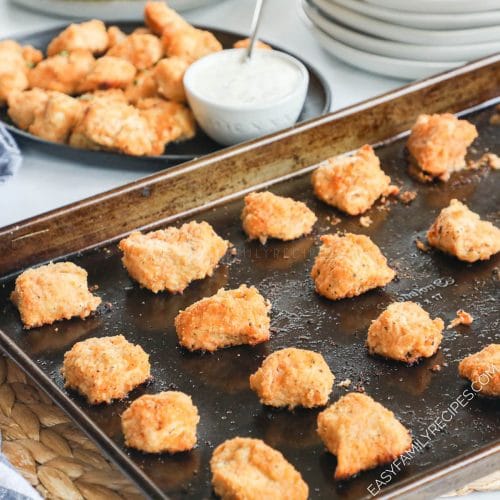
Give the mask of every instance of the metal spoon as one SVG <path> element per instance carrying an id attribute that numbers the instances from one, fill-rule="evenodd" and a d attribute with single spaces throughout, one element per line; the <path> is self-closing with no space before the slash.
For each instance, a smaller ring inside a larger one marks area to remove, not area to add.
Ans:
<path id="1" fill-rule="evenodd" d="M 249 46 L 248 46 L 245 59 L 250 62 L 257 37 L 258 28 L 260 24 L 262 9 L 264 1 L 262 0 L 257 0 L 253 16 L 251 27 L 251 33 Z"/>

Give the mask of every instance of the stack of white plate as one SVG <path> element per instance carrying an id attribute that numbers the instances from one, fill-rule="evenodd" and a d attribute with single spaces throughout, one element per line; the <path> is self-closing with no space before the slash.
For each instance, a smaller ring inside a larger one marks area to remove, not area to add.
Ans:
<path id="1" fill-rule="evenodd" d="M 468 61 L 486 56 L 500 51 L 500 0 L 300 0 L 302 8 L 310 22 L 310 26 L 315 36 L 326 50 L 345 62 L 372 72 L 404 79 L 420 78 L 461 65 Z"/>

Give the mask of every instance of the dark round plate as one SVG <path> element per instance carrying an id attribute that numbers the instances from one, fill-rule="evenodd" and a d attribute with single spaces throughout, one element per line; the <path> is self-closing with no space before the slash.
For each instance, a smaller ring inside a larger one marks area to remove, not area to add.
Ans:
<path id="1" fill-rule="evenodd" d="M 215 142 L 198 129 L 196 136 L 192 140 L 168 145 L 165 154 L 160 156 L 137 157 L 118 153 L 75 149 L 67 145 L 46 141 L 16 127 L 9 118 L 6 112 L 6 108 L 0 108 L 0 119 L 10 131 L 17 135 L 21 143 L 27 140 L 50 153 L 80 161 L 112 166 L 125 166 L 124 162 L 133 161 L 134 166 L 142 162 L 147 162 L 150 166 L 152 161 L 157 163 L 160 159 L 162 168 L 215 152 L 223 148 L 223 146 Z M 329 111 L 330 103 L 330 91 L 326 82 L 320 74 L 306 62 L 302 61 L 308 69 L 310 76 L 309 86 L 304 107 L 298 121 L 304 121 L 322 115 Z M 15 38 L 20 44 L 30 44 L 44 51 L 50 41 L 67 26 L 63 25 L 58 27 Z M 201 29 L 208 29 L 215 35 L 225 48 L 231 48 L 234 42 L 245 37 L 245 35 L 200 26 Z M 135 22 L 122 22 L 118 21 L 107 23 L 118 26 L 125 32 L 130 32 L 143 24 Z M 274 47 L 285 52 L 289 52 L 278 47 Z"/>

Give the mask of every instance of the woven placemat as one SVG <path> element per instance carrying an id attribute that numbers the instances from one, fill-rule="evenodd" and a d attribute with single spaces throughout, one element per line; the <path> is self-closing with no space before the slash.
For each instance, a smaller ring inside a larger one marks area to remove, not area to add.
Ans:
<path id="1" fill-rule="evenodd" d="M 114 500 L 124 499 L 131 500 L 144 498 L 129 481 L 105 459 L 97 448 L 41 390 L 11 361 L 7 359 L 0 353 L 0 431 L 2 435 L 2 451 L 10 461 L 19 471 L 39 492 L 44 498 L 67 500 Z M 462 495 L 475 491 L 487 491 L 500 490 L 500 470 L 448 495 L 453 496 Z"/>

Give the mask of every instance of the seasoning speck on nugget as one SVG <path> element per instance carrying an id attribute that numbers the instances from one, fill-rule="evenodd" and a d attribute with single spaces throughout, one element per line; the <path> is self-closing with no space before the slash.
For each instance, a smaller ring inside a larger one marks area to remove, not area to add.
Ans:
<path id="1" fill-rule="evenodd" d="M 210 465 L 212 476 L 212 483 L 216 494 L 224 500 L 260 500 L 264 499 L 283 500 L 304 500 L 308 498 L 309 489 L 299 473 L 284 457 L 280 452 L 272 448 L 259 439 L 237 437 L 226 441 L 216 448 L 211 458 Z"/>
<path id="2" fill-rule="evenodd" d="M 245 344 L 254 345 L 268 340 L 270 336 L 270 322 L 269 313 L 271 305 L 258 291 L 255 287 L 248 287 L 242 284 L 238 289 L 230 290 L 221 289 L 214 295 L 198 301 L 179 313 L 175 319 L 175 325 L 180 344 L 191 351 L 196 350 L 214 351 L 220 348 Z"/>
<path id="3" fill-rule="evenodd" d="M 393 413 L 367 395 L 353 392 L 347 394 L 318 415 L 318 433 L 329 451 L 337 457 L 337 466 L 334 477 L 338 480 L 348 479 L 361 471 L 371 469 L 380 465 L 390 462 L 411 448 L 412 440 L 409 432 L 396 418 Z"/>
<path id="4" fill-rule="evenodd" d="M 205 278 L 212 275 L 215 268 L 228 249 L 229 242 L 219 237 L 207 222 L 199 223 L 194 221 L 185 224 L 180 228 L 173 227 L 144 234 L 135 231 L 128 237 L 120 241 L 119 246 L 123 253 L 122 261 L 130 275 L 144 287 L 156 293 L 163 290 L 167 290 L 172 293 L 181 293 L 192 281 Z"/>
<path id="5" fill-rule="evenodd" d="M 495 397 L 500 397 L 500 344 L 490 344 L 482 350 L 463 359 L 459 365 L 459 373 L 461 377 L 469 379 L 472 383 L 472 388 L 477 391 L 486 396 Z"/>
<path id="6" fill-rule="evenodd" d="M 308 350 L 293 348 L 286 348 L 273 353 L 266 358 L 257 372 L 250 376 L 250 386 L 258 395 L 262 404 L 277 407 L 286 407 L 292 409 L 298 406 L 309 408 L 325 405 L 333 388 L 334 376 L 321 354 Z"/>
<path id="7" fill-rule="evenodd" d="M 466 120 L 460 120 L 452 114 L 447 114 L 420 115 L 412 129 L 407 145 L 409 152 L 425 176 L 432 178 L 437 178 L 444 181 L 448 180 L 451 172 L 459 170 L 465 167 L 465 157 L 467 149 L 478 135 L 476 127 Z"/>
<path id="8" fill-rule="evenodd" d="M 31 328 L 53 323 L 58 320 L 67 319 L 77 316 L 83 319 L 96 309 L 101 302 L 100 298 L 91 294 L 88 289 L 87 278 L 87 272 L 69 261 L 59 263 L 53 263 L 24 271 L 16 280 L 15 288 L 11 295 L 11 299 L 19 310 L 25 328 Z"/>
<path id="9" fill-rule="evenodd" d="M 63 367 L 61 371 L 65 381 L 65 387 L 73 389 L 85 396 L 90 404 L 110 403 L 113 399 L 122 399 L 133 389 L 150 378 L 150 368 L 149 357 L 139 345 L 134 345 L 127 341 L 123 335 L 113 336 L 114 337 L 91 338 L 75 344 L 64 356 Z"/>
<path id="10" fill-rule="evenodd" d="M 387 261 L 375 243 L 366 235 L 345 234 L 325 235 L 321 237 L 322 245 L 311 272 L 317 292 L 327 298 L 335 300 L 359 295 L 371 289 L 387 285 L 395 276 L 395 272 L 387 265 Z"/>
<path id="11" fill-rule="evenodd" d="M 380 162 L 371 146 L 365 145 L 352 156 L 339 156 L 328 159 L 315 170 L 312 176 L 312 182 L 315 195 L 321 200 L 351 215 L 359 215 L 369 210 L 378 198 L 391 193 L 390 184 L 391 180 L 380 167 Z"/>
<path id="12" fill-rule="evenodd" d="M 448 207 L 442 210 L 427 233 L 428 241 L 430 245 L 454 256 L 461 260 L 469 262 L 475 262 L 479 260 L 486 260 L 500 251 L 500 230 L 491 223 L 480 219 L 479 215 L 473 212 L 465 205 L 454 198 Z"/>
<path id="13" fill-rule="evenodd" d="M 250 239 L 259 239 L 261 243 L 265 244 L 268 238 L 274 238 L 286 241 L 295 239 L 310 233 L 317 219 L 315 215 L 304 203 L 285 197 L 275 195 L 270 192 L 254 192 L 247 195 L 244 200 L 245 205 L 241 215 L 244 230 Z"/>
<path id="14" fill-rule="evenodd" d="M 181 392 L 175 391 L 169 391 L 151 395 L 144 395 L 135 400 L 122 415 L 121 422 L 126 446 L 131 447 L 149 453 L 174 453 L 191 450 L 196 444 L 197 439 L 196 432 L 197 425 L 200 420 L 196 406 L 192 402 L 191 397 Z"/>
<path id="15" fill-rule="evenodd" d="M 367 346 L 371 354 L 377 354 L 389 358 L 411 364 L 422 358 L 430 357 L 436 353 L 443 337 L 442 333 L 444 326 L 443 320 L 439 318 L 432 320 L 427 312 L 417 304 L 413 302 L 397 302 L 392 304 L 371 323 L 368 332 Z"/>

